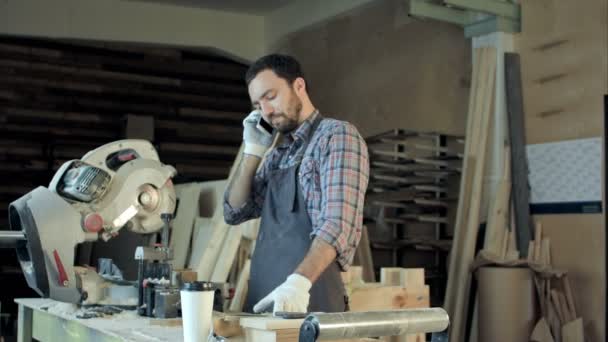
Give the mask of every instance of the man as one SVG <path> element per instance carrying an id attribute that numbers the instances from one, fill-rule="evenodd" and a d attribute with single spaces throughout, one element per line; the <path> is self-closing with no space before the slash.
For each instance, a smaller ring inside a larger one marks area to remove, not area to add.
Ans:
<path id="1" fill-rule="evenodd" d="M 248 292 L 244 310 L 258 312 L 272 308 L 275 313 L 279 311 L 296 312 L 342 312 L 347 310 L 347 299 L 339 271 L 348 269 L 361 236 L 364 195 L 368 184 L 369 165 L 367 147 L 355 127 L 348 123 L 323 117 L 311 102 L 299 63 L 293 57 L 275 54 L 263 57 L 250 66 L 246 74 L 249 95 L 254 109 L 243 121 L 244 155 L 238 170 L 225 194 L 224 213 L 226 222 L 233 225 L 261 216 L 260 228 L 252 261 Z M 280 135 L 276 147 L 267 154 L 264 164 L 256 171 L 264 155 L 275 138 L 257 127 L 261 115 Z"/>

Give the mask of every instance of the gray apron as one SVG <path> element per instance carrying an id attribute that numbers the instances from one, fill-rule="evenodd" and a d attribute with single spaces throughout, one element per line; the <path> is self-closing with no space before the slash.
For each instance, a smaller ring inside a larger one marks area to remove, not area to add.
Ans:
<path id="1" fill-rule="evenodd" d="M 251 268 L 247 298 L 244 307 L 244 312 L 252 312 L 255 304 L 284 282 L 288 276 L 294 272 L 307 253 L 312 243 L 310 236 L 312 229 L 312 224 L 307 212 L 298 177 L 298 171 L 302 158 L 313 135 L 322 120 L 321 114 L 317 114 L 309 135 L 298 153 L 295 165 L 285 169 L 278 169 L 271 172 L 268 176 L 266 193 L 262 211 L 260 228 L 251 263 Z M 310 300 L 307 312 L 342 312 L 347 311 L 345 291 L 337 262 L 332 262 L 313 285 L 310 291 Z M 271 305 L 268 311 L 272 311 Z"/>

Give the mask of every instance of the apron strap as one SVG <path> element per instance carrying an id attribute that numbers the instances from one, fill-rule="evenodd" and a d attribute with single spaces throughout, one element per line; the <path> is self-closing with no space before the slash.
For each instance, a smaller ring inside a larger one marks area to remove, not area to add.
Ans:
<path id="1" fill-rule="evenodd" d="M 297 169 L 298 171 L 294 173 L 294 186 L 299 186 L 299 168 L 302 161 L 303 157 L 316 130 L 319 126 L 322 120 L 324 119 L 322 115 L 317 111 L 317 114 L 307 137 L 301 149 L 302 155 L 298 157 L 298 162 Z M 294 195 L 291 206 L 291 212 L 295 212 L 297 209 L 296 205 L 297 203 L 297 197 L 298 196 Z"/>

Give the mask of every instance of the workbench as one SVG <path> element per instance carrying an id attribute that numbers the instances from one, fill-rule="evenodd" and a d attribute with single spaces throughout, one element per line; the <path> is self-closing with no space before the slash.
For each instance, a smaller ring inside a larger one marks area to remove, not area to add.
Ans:
<path id="1" fill-rule="evenodd" d="M 125 311 L 117 315 L 101 318 L 80 319 L 68 313 L 47 309 L 55 307 L 58 302 L 50 299 L 34 298 L 14 300 L 18 305 L 18 342 L 30 342 L 33 338 L 41 342 L 80 341 L 94 341 L 107 342 L 129 341 L 133 342 L 148 341 L 179 341 L 183 340 L 181 325 L 177 326 L 167 326 L 153 325 L 150 318 L 140 317 L 133 311 Z"/>
<path id="2" fill-rule="evenodd" d="M 138 342 L 150 341 L 161 342 L 183 341 L 181 319 L 174 319 L 164 320 L 138 316 L 135 311 L 124 311 L 118 314 L 101 318 L 80 319 L 70 312 L 62 311 L 61 307 L 67 305 L 50 299 L 35 298 L 15 299 L 19 312 L 18 323 L 18 342 L 30 342 L 33 338 L 41 342 L 70 342 L 74 341 L 117 342 L 121 341 Z M 239 319 L 242 330 L 240 335 L 227 338 L 229 342 L 298 342 L 298 332 L 302 319 L 289 320 L 279 318 L 263 317 L 246 317 Z M 347 341 L 367 341 L 369 339 L 355 339 Z"/>

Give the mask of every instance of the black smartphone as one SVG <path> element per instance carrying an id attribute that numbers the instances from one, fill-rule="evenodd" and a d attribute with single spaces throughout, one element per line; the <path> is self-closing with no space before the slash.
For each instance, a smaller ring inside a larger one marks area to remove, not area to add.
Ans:
<path id="1" fill-rule="evenodd" d="M 266 121 L 261 115 L 260 118 L 256 127 L 261 131 L 271 136 L 274 134 L 274 129 L 271 124 Z"/>

